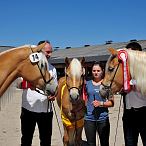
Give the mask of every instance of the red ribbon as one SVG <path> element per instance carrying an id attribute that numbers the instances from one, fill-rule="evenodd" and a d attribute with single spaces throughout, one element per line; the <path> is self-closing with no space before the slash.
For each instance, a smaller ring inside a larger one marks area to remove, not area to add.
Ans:
<path id="1" fill-rule="evenodd" d="M 130 86 L 130 74 L 128 64 L 128 54 L 126 50 L 122 50 L 118 51 L 118 59 L 122 61 L 123 74 L 124 90 L 125 92 L 129 92 L 131 87 Z"/>

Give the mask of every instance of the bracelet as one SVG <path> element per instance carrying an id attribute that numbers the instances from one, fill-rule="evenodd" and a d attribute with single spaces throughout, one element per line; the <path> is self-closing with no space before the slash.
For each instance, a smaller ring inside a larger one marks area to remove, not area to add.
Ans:
<path id="1" fill-rule="evenodd" d="M 101 108 L 102 107 L 104 106 L 104 102 L 102 100 L 100 103 Z"/>

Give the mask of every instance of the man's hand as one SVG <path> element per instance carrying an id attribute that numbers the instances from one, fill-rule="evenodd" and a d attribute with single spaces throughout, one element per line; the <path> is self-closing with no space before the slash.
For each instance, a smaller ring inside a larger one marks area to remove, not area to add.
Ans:
<path id="1" fill-rule="evenodd" d="M 48 99 L 52 101 L 56 100 L 55 99 L 55 96 L 48 96 Z"/>

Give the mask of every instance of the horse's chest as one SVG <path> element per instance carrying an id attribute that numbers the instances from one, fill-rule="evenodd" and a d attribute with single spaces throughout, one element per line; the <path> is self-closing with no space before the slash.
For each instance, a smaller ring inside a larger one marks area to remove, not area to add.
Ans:
<path id="1" fill-rule="evenodd" d="M 85 107 L 83 103 L 79 103 L 81 104 L 75 104 L 77 105 L 70 104 L 69 107 L 71 108 L 63 108 L 63 111 L 71 121 L 75 121 L 83 118 L 85 113 Z"/>
<path id="2" fill-rule="evenodd" d="M 77 118 L 75 119 L 80 119 L 84 117 L 85 111 L 84 110 L 84 106 L 82 105 L 77 106 L 73 107 L 73 108 L 71 112 L 73 114 L 75 114 L 73 115 Z"/>

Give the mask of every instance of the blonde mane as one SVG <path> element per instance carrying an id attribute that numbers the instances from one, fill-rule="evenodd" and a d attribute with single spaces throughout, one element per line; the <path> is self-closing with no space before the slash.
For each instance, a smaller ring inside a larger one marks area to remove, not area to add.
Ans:
<path id="1" fill-rule="evenodd" d="M 46 57 L 44 53 L 42 51 L 42 57 L 38 64 L 40 69 L 45 69 L 46 66 L 47 70 L 49 70 L 49 64 Z"/>
<path id="2" fill-rule="evenodd" d="M 137 51 L 127 50 L 129 61 L 130 68 L 131 78 L 136 80 L 136 86 L 137 90 L 141 92 L 142 94 L 146 95 L 146 52 Z"/>

